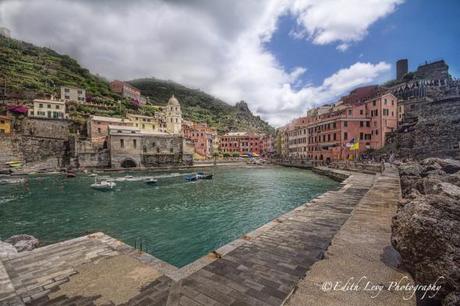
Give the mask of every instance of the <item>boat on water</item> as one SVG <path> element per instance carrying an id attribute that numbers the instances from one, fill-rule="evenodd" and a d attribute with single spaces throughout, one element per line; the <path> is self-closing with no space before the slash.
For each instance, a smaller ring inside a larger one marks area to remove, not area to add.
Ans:
<path id="1" fill-rule="evenodd" d="M 126 175 L 124 178 L 125 181 L 138 181 L 138 178 L 135 177 L 130 175 Z"/>
<path id="2" fill-rule="evenodd" d="M 26 182 L 26 180 L 25 178 L 21 178 L 6 176 L 8 177 L 0 176 L 0 185 L 15 184 L 21 184 Z"/>
<path id="3" fill-rule="evenodd" d="M 202 172 L 198 172 L 197 175 L 198 179 L 202 179 L 209 180 L 213 178 L 213 174 L 207 174 Z"/>
<path id="4" fill-rule="evenodd" d="M 185 176 L 184 179 L 187 181 L 207 180 L 209 180 L 213 178 L 213 175 L 211 174 L 207 174 L 202 172 L 198 172 L 198 173 L 190 175 Z"/>
<path id="5" fill-rule="evenodd" d="M 198 178 L 197 174 L 191 174 L 193 175 L 188 175 L 183 178 L 187 181 L 197 181 L 198 179 Z"/>
<path id="6" fill-rule="evenodd" d="M 75 178 L 76 177 L 76 173 L 72 172 L 67 172 L 66 175 L 67 178 Z"/>
<path id="7" fill-rule="evenodd" d="M 148 185 L 153 185 L 157 184 L 158 180 L 154 178 L 147 178 L 143 181 Z"/>
<path id="8" fill-rule="evenodd" d="M 95 183 L 90 185 L 90 187 L 96 190 L 103 191 L 108 191 L 113 190 L 113 189 L 116 185 L 116 183 L 112 181 L 103 180 L 98 182 L 96 178 L 95 181 Z"/>

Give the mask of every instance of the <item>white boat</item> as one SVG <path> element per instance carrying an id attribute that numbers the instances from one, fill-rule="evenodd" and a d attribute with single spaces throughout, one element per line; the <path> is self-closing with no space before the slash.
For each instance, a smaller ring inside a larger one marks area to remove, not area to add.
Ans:
<path id="1" fill-rule="evenodd" d="M 99 182 L 98 183 L 96 179 L 95 182 L 95 183 L 89 186 L 91 187 L 91 188 L 102 191 L 106 191 L 113 190 L 113 189 L 116 185 L 116 183 L 112 181 L 109 181 L 103 180 Z"/>
<path id="2" fill-rule="evenodd" d="M 155 185 L 158 181 L 157 179 L 150 177 L 151 178 L 147 178 L 143 181 L 147 184 L 150 185 Z"/>
<path id="3" fill-rule="evenodd" d="M 124 177 L 126 181 L 138 181 L 138 179 L 130 175 L 128 175 Z"/>

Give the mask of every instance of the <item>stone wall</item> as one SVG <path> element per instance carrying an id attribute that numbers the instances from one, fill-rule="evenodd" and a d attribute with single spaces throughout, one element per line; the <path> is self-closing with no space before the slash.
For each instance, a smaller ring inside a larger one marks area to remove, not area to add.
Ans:
<path id="1" fill-rule="evenodd" d="M 75 145 L 76 149 L 77 165 L 80 168 L 106 168 L 110 166 L 110 155 L 108 149 L 96 144 L 91 143 L 89 140 L 78 140 Z"/>
<path id="2" fill-rule="evenodd" d="M 405 114 L 405 118 L 402 124 L 397 131 L 388 137 L 388 143 L 387 151 L 394 150 L 399 158 L 410 158 L 421 159 L 431 157 L 451 158 L 460 159 L 460 96 L 454 97 L 447 97 L 432 101 L 424 99 L 419 102 L 417 107 Z"/>
<path id="3" fill-rule="evenodd" d="M 22 135 L 27 136 L 35 137 L 48 138 L 68 140 L 70 136 L 70 132 L 71 122 L 66 120 L 36 119 L 38 118 L 25 118 L 19 128 Z"/>
<path id="4" fill-rule="evenodd" d="M 191 154 L 184 153 L 184 139 L 178 135 L 158 134 L 116 134 L 110 136 L 109 144 L 110 154 L 110 164 L 112 168 L 135 167 L 150 167 L 165 166 L 185 164 L 190 164 L 193 162 Z"/>

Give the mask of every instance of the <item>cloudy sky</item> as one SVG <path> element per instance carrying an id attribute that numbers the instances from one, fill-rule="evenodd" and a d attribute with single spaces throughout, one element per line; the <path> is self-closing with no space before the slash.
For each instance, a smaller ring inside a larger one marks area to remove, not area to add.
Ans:
<path id="1" fill-rule="evenodd" d="M 134 0 L 0 0 L 0 25 L 11 29 L 13 37 L 49 47 L 77 58 L 83 66 L 110 79 L 130 79 L 150 76 L 172 80 L 193 88 L 199 88 L 232 104 L 240 100 L 247 101 L 251 110 L 275 126 L 279 126 L 300 115 L 313 106 L 334 100 L 357 86 L 389 80 L 394 76 L 394 62 L 400 58 L 408 58 L 411 70 L 426 60 L 443 58 L 450 64 L 452 73 L 457 77 L 460 66 L 458 42 L 460 27 L 458 15 L 460 5 L 459 1 L 381 0 Z"/>

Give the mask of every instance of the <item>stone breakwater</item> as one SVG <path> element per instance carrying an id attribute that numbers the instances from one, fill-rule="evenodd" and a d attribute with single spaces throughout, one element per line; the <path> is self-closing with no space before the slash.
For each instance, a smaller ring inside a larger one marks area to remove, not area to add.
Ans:
<path id="1" fill-rule="evenodd" d="M 429 158 L 419 162 L 413 162 L 400 165 L 401 186 L 403 198 L 400 202 L 397 214 L 394 218 L 392 228 L 392 243 L 401 255 L 403 263 L 413 276 L 417 284 L 428 284 L 436 282 L 441 286 L 440 292 L 433 298 L 433 302 L 440 302 L 444 305 L 460 305 L 460 168 L 460 161 L 434 158 Z"/>

